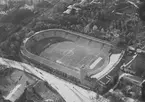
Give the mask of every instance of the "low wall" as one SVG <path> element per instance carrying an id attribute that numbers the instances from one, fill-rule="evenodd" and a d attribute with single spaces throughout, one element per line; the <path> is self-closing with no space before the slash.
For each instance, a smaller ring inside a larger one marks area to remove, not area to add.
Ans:
<path id="1" fill-rule="evenodd" d="M 101 43 L 104 47 L 104 45 L 106 46 L 105 49 L 108 45 L 109 48 L 115 47 L 113 45 L 106 41 L 102 40 L 92 37 L 88 36 L 84 34 L 73 32 L 65 30 L 59 29 L 51 29 L 47 30 L 44 30 L 36 33 L 30 37 L 28 38 L 24 41 L 25 43 L 25 47 L 27 48 L 29 47 L 35 43 L 45 38 L 54 37 L 54 36 L 57 37 L 62 37 L 66 39 L 71 40 L 78 43 L 85 44 L 89 46 L 91 46 L 95 48 L 100 47 L 100 45 Z"/>

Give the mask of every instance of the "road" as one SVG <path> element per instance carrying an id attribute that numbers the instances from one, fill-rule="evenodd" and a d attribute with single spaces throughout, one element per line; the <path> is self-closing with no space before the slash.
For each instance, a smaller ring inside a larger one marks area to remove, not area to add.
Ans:
<path id="1" fill-rule="evenodd" d="M 48 73 L 42 70 L 24 63 L 14 61 L 2 58 L 0 58 L 0 64 L 8 66 L 8 68 L 14 68 L 18 69 L 23 70 L 36 76 L 43 80 L 48 82 L 53 88 L 57 90 L 59 94 L 63 97 L 66 102 L 108 102 L 110 101 L 106 99 L 101 96 L 96 94 L 96 93 L 89 90 L 86 90 L 82 88 L 70 83 L 56 77 L 55 76 Z M 99 97 L 99 98 L 96 97 L 100 96 Z"/>

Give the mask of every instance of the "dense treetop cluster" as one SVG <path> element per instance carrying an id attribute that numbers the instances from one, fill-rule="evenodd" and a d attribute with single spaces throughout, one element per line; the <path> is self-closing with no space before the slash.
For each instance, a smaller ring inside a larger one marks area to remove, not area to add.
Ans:
<path id="1" fill-rule="evenodd" d="M 136 8 L 131 4 L 127 2 L 128 0 L 121 1 L 123 0 L 113 1 L 115 0 L 108 2 L 103 2 L 99 0 L 76 0 L 72 2 L 68 2 L 59 0 L 56 4 L 54 0 L 53 1 L 52 3 L 44 1 L 36 5 L 31 6 L 21 3 L 15 6 L 12 5 L 14 4 L 10 4 L 10 6 L 4 8 L 2 11 L 6 12 L 6 14 L 0 16 L 0 51 L 0 55 L 4 57 L 17 59 L 19 50 L 20 50 L 20 46 L 24 38 L 29 34 L 33 34 L 35 32 L 46 29 L 56 28 L 69 30 L 77 32 L 81 32 L 81 33 L 101 39 L 106 40 L 117 46 L 122 47 L 130 45 L 142 46 L 144 42 L 143 41 L 144 37 L 141 37 L 145 34 L 143 32 L 144 26 L 142 25 L 144 25 L 139 18 L 137 14 L 137 8 Z M 68 10 L 71 12 L 67 13 L 63 13 Z M 29 33 L 29 32 L 33 32 L 33 33 Z M 142 38 L 140 39 L 137 38 Z"/>

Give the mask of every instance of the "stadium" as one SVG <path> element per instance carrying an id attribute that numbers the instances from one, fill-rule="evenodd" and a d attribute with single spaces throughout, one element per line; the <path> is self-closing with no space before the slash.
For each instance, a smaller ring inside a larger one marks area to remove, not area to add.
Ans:
<path id="1" fill-rule="evenodd" d="M 46 71 L 58 77 L 68 81 L 84 88 L 85 88 L 96 91 L 98 86 L 100 90 L 105 89 L 113 82 L 118 73 L 117 73 L 121 64 L 122 56 L 123 58 L 124 53 L 121 49 L 117 48 L 111 44 L 106 41 L 105 41 L 91 37 L 90 37 L 86 35 L 74 32 L 64 30 L 60 29 L 47 29 L 49 30 L 45 30 L 38 32 L 31 36 L 25 39 L 21 48 L 21 55 L 23 59 L 24 60 L 28 62 L 26 63 L 32 63 L 45 71 Z"/>

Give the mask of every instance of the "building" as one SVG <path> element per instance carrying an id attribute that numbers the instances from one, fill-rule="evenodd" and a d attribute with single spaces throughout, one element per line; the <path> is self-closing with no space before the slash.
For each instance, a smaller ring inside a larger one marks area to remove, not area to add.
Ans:
<path id="1" fill-rule="evenodd" d="M 23 59 L 25 59 L 34 64 L 37 65 L 44 70 L 66 80 L 74 83 L 86 88 L 91 88 L 89 89 L 95 90 L 99 82 L 99 86 L 108 87 L 105 85 L 107 85 L 113 81 L 115 76 L 117 76 L 117 70 L 119 70 L 120 62 L 124 54 L 123 54 L 122 50 L 116 49 L 114 46 L 107 42 L 102 40 L 93 38 L 79 33 L 76 33 L 59 29 L 53 29 L 49 30 L 41 31 L 28 38 L 24 41 L 24 45 L 22 47 L 21 52 Z"/>

